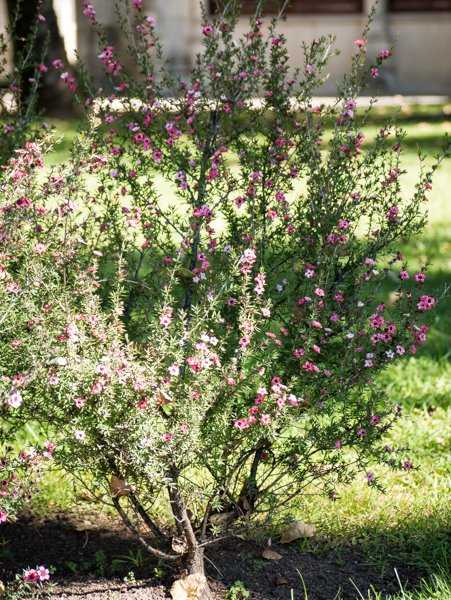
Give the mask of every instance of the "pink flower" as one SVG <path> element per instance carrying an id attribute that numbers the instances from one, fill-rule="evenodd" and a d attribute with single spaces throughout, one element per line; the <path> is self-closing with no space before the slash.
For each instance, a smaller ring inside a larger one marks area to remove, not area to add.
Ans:
<path id="1" fill-rule="evenodd" d="M 424 272 L 419 272 L 414 275 L 414 278 L 417 283 L 424 283 L 425 279 L 426 281 L 426 276 Z"/>
<path id="2" fill-rule="evenodd" d="M 102 377 L 93 383 L 90 390 L 92 395 L 99 395 L 104 391 L 105 387 L 105 381 Z"/>
<path id="3" fill-rule="evenodd" d="M 377 56 L 379 60 L 384 60 L 388 59 L 391 55 L 391 51 L 388 49 L 383 49 L 379 51 Z"/>
<path id="4" fill-rule="evenodd" d="M 56 448 L 56 446 L 53 442 L 49 441 L 45 441 L 47 442 L 44 442 L 44 450 L 41 454 L 46 458 L 52 458 L 54 452 Z"/>
<path id="5" fill-rule="evenodd" d="M 137 404 L 137 408 L 140 410 L 144 410 L 148 407 L 149 403 L 149 398 L 145 397 L 139 400 Z"/>
<path id="6" fill-rule="evenodd" d="M 260 417 L 260 423 L 265 426 L 267 426 L 271 423 L 271 419 L 270 415 L 266 414 L 262 414 Z"/>
<path id="7" fill-rule="evenodd" d="M 289 394 L 287 399 L 289 404 L 293 407 L 297 407 L 299 405 L 300 401 L 299 397 L 298 399 L 294 394 Z"/>
<path id="8" fill-rule="evenodd" d="M 246 349 L 249 345 L 250 343 L 250 338 L 248 335 L 244 335 L 246 336 L 241 337 L 239 341 L 239 345 L 242 350 Z"/>
<path id="9" fill-rule="evenodd" d="M 386 214 L 387 220 L 390 222 L 394 222 L 397 220 L 399 213 L 399 208 L 395 205 L 391 207 L 390 207 Z"/>
<path id="10" fill-rule="evenodd" d="M 360 49 L 366 46 L 367 42 L 366 40 L 362 39 L 355 39 L 353 43 Z"/>
<path id="11" fill-rule="evenodd" d="M 314 293 L 319 297 L 324 297 L 325 295 L 325 291 L 321 288 L 316 288 Z"/>
<path id="12" fill-rule="evenodd" d="M 96 16 L 96 12 L 92 4 L 88 3 L 86 3 L 83 10 L 83 14 L 92 21 L 95 21 Z"/>
<path id="13" fill-rule="evenodd" d="M 409 278 L 409 274 L 406 270 L 402 270 L 399 274 L 400 279 L 403 280 L 408 280 Z"/>
<path id="14" fill-rule="evenodd" d="M 266 275 L 263 273 L 258 273 L 254 279 L 256 286 L 255 284 L 254 290 L 257 295 L 262 295 L 264 291 L 266 282 Z"/>
<path id="15" fill-rule="evenodd" d="M 50 579 L 50 575 L 49 570 L 44 566 L 42 565 L 37 568 L 37 570 L 40 582 L 48 581 Z"/>
<path id="16" fill-rule="evenodd" d="M 250 274 L 252 268 L 256 261 L 257 257 L 255 251 L 251 248 L 247 248 L 244 252 L 240 258 L 239 262 L 240 264 L 240 269 L 241 273 L 245 275 Z"/>
<path id="17" fill-rule="evenodd" d="M 372 67 L 370 70 L 371 77 L 374 79 L 377 79 L 375 78 L 379 77 L 379 69 L 376 67 Z"/>
<path id="18" fill-rule="evenodd" d="M 76 91 L 77 87 L 77 82 L 74 76 L 67 72 L 63 72 L 60 77 L 62 81 L 66 84 L 69 90 L 74 93 Z"/>
<path id="19" fill-rule="evenodd" d="M 319 367 L 312 362 L 311 361 L 307 361 L 303 363 L 302 368 L 302 369 L 306 371 L 306 372 L 317 373 L 320 371 Z"/>
<path id="20" fill-rule="evenodd" d="M 19 208 L 25 209 L 31 207 L 32 203 L 30 199 L 26 197 L 20 197 L 16 202 L 16 206 Z"/>
<path id="21" fill-rule="evenodd" d="M 426 295 L 422 295 L 417 305 L 418 310 L 423 311 L 427 311 L 432 309 L 436 303 L 436 301 L 434 297 Z"/>
<path id="22" fill-rule="evenodd" d="M 240 430 L 242 430 L 247 429 L 250 425 L 249 420 L 246 418 L 241 418 L 243 419 L 238 419 L 234 421 L 234 427 Z"/>
<path id="23" fill-rule="evenodd" d="M 174 434 L 170 433 L 167 432 L 163 434 L 162 435 L 161 437 L 163 442 L 167 443 L 172 441 L 174 436 L 172 435 Z"/>
<path id="24" fill-rule="evenodd" d="M 170 375 L 174 377 L 177 377 L 180 373 L 180 367 L 175 363 L 168 368 L 168 370 Z"/>
<path id="25" fill-rule="evenodd" d="M 56 59 L 52 61 L 52 65 L 54 69 L 60 70 L 64 68 L 64 64 L 62 60 L 60 59 Z"/>
<path id="26" fill-rule="evenodd" d="M 86 437 L 86 435 L 84 431 L 80 430 L 75 430 L 74 432 L 74 436 L 76 440 L 80 441 L 84 441 Z"/>
<path id="27" fill-rule="evenodd" d="M 7 520 L 8 515 L 7 514 L 5 511 L 0 510 L 0 524 L 5 523 Z"/>
<path id="28" fill-rule="evenodd" d="M 81 409 L 84 405 L 86 403 L 86 399 L 81 397 L 78 397 L 74 399 L 74 403 L 77 408 Z"/>
<path id="29" fill-rule="evenodd" d="M 166 307 L 163 311 L 160 317 L 160 324 L 165 328 L 169 327 L 172 321 L 172 316 L 173 312 L 171 307 Z"/>
<path id="30" fill-rule="evenodd" d="M 302 348 L 297 348 L 293 350 L 293 356 L 296 358 L 300 358 L 305 354 L 305 350 Z"/>
<path id="31" fill-rule="evenodd" d="M 39 581 L 39 574 L 37 570 L 35 569 L 28 569 L 23 572 L 23 580 L 27 583 L 38 583 Z"/>
<path id="32" fill-rule="evenodd" d="M 143 0 L 132 0 L 132 4 L 134 9 L 140 10 L 141 9 L 143 4 Z"/>
<path id="33" fill-rule="evenodd" d="M 385 320 L 383 316 L 376 314 L 374 314 L 370 316 L 369 320 L 371 327 L 375 329 L 379 329 L 383 327 L 385 323 Z"/>
<path id="34" fill-rule="evenodd" d="M 202 31 L 203 35 L 207 37 L 211 36 L 213 34 L 214 30 L 213 26 L 208 24 L 208 25 L 203 26 Z"/>
<path id="35" fill-rule="evenodd" d="M 8 399 L 7 397 L 6 403 L 12 408 L 19 408 L 22 404 L 23 400 L 21 395 L 19 391 L 15 389 L 12 389 L 10 393 Z"/>

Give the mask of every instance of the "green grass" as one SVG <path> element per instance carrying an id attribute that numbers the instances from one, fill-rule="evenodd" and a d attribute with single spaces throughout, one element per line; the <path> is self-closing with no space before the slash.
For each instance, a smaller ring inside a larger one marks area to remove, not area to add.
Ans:
<path id="1" fill-rule="evenodd" d="M 451 554 L 451 407 L 451 297 L 449 291 L 441 300 L 430 322 L 431 330 L 428 342 L 415 356 L 389 366 L 379 377 L 389 397 L 402 405 L 404 414 L 391 435 L 393 442 L 411 447 L 410 456 L 418 469 L 413 472 L 397 474 L 385 473 L 386 494 L 381 494 L 359 481 L 341 491 L 339 500 L 333 503 L 325 499 L 307 499 L 298 518 L 316 525 L 322 539 L 321 543 L 311 542 L 310 549 L 319 552 L 332 548 L 339 549 L 345 546 L 353 546 L 365 551 L 368 561 L 383 569 L 394 565 L 419 567 L 428 577 L 416 591 L 401 590 L 394 596 L 383 596 L 376 591 L 366 597 L 356 590 L 356 599 L 375 600 L 451 600 Z M 428 205 L 429 223 L 421 237 L 406 241 L 401 249 L 412 270 L 425 262 L 430 263 L 425 291 L 440 296 L 451 283 L 451 212 L 449 201 L 451 186 L 451 159 L 447 159 L 436 176 Z M 430 156 L 440 148 L 445 133 L 451 131 L 451 123 L 435 116 L 427 120 L 423 114 L 417 122 L 410 116 L 403 125 L 411 139 L 403 160 L 408 173 L 404 178 L 404 194 L 413 192 L 418 164 L 416 148 Z M 366 132 L 370 144 L 377 127 L 369 126 Z"/>
<path id="2" fill-rule="evenodd" d="M 451 584 L 446 575 L 450 568 L 451 544 L 449 536 L 451 521 L 450 417 L 451 379 L 451 300 L 449 296 L 442 299 L 432 319 L 430 340 L 416 356 L 388 367 L 379 377 L 388 396 L 403 406 L 404 414 L 391 435 L 393 442 L 410 445 L 410 456 L 418 470 L 401 474 L 385 473 L 386 494 L 380 494 L 360 481 L 340 491 L 340 499 L 335 502 L 318 498 L 306 500 L 298 517 L 317 526 L 319 539 L 308 543 L 308 550 L 320 553 L 331 548 L 354 546 L 364 550 L 369 561 L 381 569 L 409 565 L 418 567 L 429 577 L 414 591 L 402 590 L 395 596 L 381 596 L 376 590 L 369 596 L 364 596 L 356 590 L 356 599 L 375 600 L 451 600 Z M 439 294 L 451 280 L 451 212 L 449 208 L 449 196 L 451 188 L 451 159 L 447 159 L 437 174 L 428 207 L 430 219 L 424 234 L 416 240 L 406 240 L 402 249 L 413 268 L 425 261 L 430 263 L 425 290 Z M 406 195 L 413 191 L 418 164 L 415 152 L 417 147 L 430 156 L 442 145 L 443 134 L 451 131 L 451 124 L 447 118 L 451 111 L 450 106 L 427 111 L 421 107 L 405 108 L 398 114 L 410 137 L 403 163 L 408 172 L 404 178 Z M 40 512 L 50 508 L 68 508 L 76 497 L 69 482 L 59 474 L 48 474 L 40 495 L 34 499 L 36 509 Z M 58 162 L 67 158 L 69 145 L 75 134 L 72 124 L 57 122 L 57 128 L 64 138 L 56 147 L 52 162 Z M 387 109 L 379 109 L 372 123 L 365 130 L 369 144 L 381 121 L 389 114 Z"/>

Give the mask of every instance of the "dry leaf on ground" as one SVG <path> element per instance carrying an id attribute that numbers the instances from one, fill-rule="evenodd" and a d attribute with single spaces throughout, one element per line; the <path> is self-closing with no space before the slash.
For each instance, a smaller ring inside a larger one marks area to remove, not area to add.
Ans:
<path id="1" fill-rule="evenodd" d="M 282 555 L 268 547 L 264 549 L 262 553 L 262 557 L 266 559 L 266 560 L 277 561 L 283 558 Z"/>

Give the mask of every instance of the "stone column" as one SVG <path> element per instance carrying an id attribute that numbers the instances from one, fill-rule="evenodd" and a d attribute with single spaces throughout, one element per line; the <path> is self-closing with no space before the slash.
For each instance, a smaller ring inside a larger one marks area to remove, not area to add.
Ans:
<path id="1" fill-rule="evenodd" d="M 390 31 L 390 25 L 389 21 L 390 17 L 388 10 L 388 0 L 364 0 L 364 12 L 368 15 L 373 8 L 375 10 L 372 23 L 368 35 L 368 43 L 367 47 L 369 60 L 373 62 L 376 58 L 378 51 L 385 48 L 391 48 L 393 45 L 393 40 Z M 383 90 L 387 93 L 392 93 L 396 91 L 397 85 L 395 59 L 391 58 L 383 67 L 380 78 L 376 86 L 379 92 L 382 84 Z"/>
<path id="2" fill-rule="evenodd" d="M 77 31 L 77 47 L 81 59 L 98 85 L 103 83 L 104 77 L 104 71 L 100 62 L 97 57 L 99 53 L 97 38 L 92 29 L 87 18 L 83 14 L 83 6 L 81 1 L 77 0 L 76 5 Z M 113 0 L 90 0 L 96 11 L 98 21 L 105 27 L 108 36 L 111 43 L 117 47 L 120 41 L 119 28 L 116 19 Z"/>
<path id="3" fill-rule="evenodd" d="M 8 26 L 8 13 L 6 4 L 6 0 L 0 0 L 0 34 L 6 37 L 8 36 L 7 28 Z M 7 74 L 9 73 L 12 67 L 12 56 L 11 45 L 10 45 L 7 57 L 7 64 L 3 68 L 0 74 L 0 80 Z M 9 41 L 7 38 L 7 42 Z"/>
<path id="4" fill-rule="evenodd" d="M 164 53 L 171 69 L 177 75 L 185 75 L 190 69 L 192 62 L 191 44 L 192 36 L 194 5 L 199 3 L 193 3 L 192 0 L 177 0 L 176 2 L 168 0 L 154 0 L 148 4 L 154 7 L 155 14 L 157 18 L 157 26 L 161 41 L 164 49 Z"/>

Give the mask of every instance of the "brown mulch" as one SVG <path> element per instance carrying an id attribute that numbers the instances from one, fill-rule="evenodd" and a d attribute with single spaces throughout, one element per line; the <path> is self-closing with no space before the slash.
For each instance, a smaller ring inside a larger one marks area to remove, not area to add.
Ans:
<path id="1" fill-rule="evenodd" d="M 43 564 L 54 567 L 52 600 L 79 600 L 84 597 L 90 600 L 159 600 L 170 597 L 169 591 L 172 581 L 178 577 L 177 566 L 170 569 L 147 558 L 122 526 L 108 517 L 96 514 L 86 515 L 58 514 L 46 519 L 29 516 L 21 518 L 17 523 L 3 525 L 0 531 L 0 579 L 7 580 L 23 568 Z M 310 600 L 354 600 L 359 597 L 356 586 L 364 598 L 371 587 L 386 596 L 399 590 L 394 566 L 406 587 L 414 587 L 423 574 L 411 567 L 394 564 L 383 570 L 369 564 L 364 554 L 355 548 L 344 548 L 339 551 L 318 554 L 300 551 L 296 544 L 272 546 L 283 558 L 278 561 L 267 561 L 261 557 L 262 545 L 256 542 L 234 539 L 210 548 L 208 552 L 207 569 L 215 599 L 223 599 L 227 589 L 238 580 L 251 592 L 251 600 L 304 600 L 303 578 Z"/>

